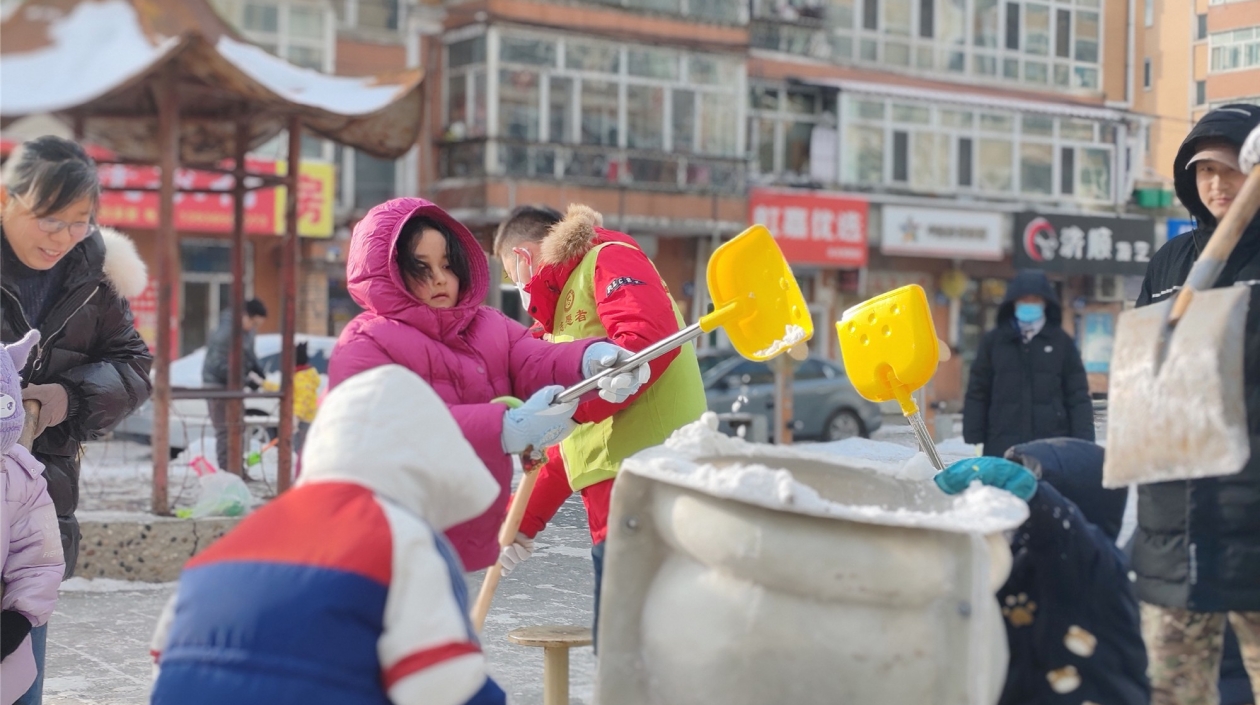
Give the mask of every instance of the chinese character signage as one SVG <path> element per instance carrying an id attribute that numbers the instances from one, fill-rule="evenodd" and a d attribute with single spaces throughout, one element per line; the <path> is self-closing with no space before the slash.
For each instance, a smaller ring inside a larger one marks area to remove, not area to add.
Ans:
<path id="1" fill-rule="evenodd" d="M 146 288 L 140 295 L 129 299 L 134 325 L 148 346 L 151 354 L 156 352 L 157 336 L 157 281 L 151 278 Z M 175 286 L 171 292 L 171 359 L 178 358 L 180 334 L 179 319 L 179 304 L 180 286 Z"/>
<path id="2" fill-rule="evenodd" d="M 1154 251 L 1154 222 L 1148 219 L 1061 215 L 1045 215 L 1025 211 L 1016 215 L 1014 222 L 1014 262 L 1017 268 L 1031 268 L 1068 274 L 1143 275 Z"/>
<path id="3" fill-rule="evenodd" d="M 159 195 L 153 191 L 126 191 L 127 188 L 157 188 L 160 184 L 160 169 L 153 167 L 113 164 L 105 164 L 99 170 L 102 185 L 107 189 L 102 194 L 98 220 L 103 224 L 120 228 L 154 229 L 158 227 Z M 222 190 L 221 194 L 195 193 L 175 193 L 175 230 L 187 233 L 231 233 L 233 222 L 232 175 L 183 169 L 176 171 L 176 188 Z M 298 204 L 299 235 L 306 237 L 331 237 L 333 228 L 334 168 L 330 163 L 308 161 L 301 164 Z M 245 233 L 253 235 L 281 235 L 285 228 L 286 188 L 250 190 L 245 195 Z M 253 173 L 286 174 L 286 163 L 251 159 L 248 166 Z"/>
<path id="4" fill-rule="evenodd" d="M 993 213 L 884 206 L 881 250 L 885 254 L 893 255 L 957 259 L 1000 261 L 1003 257 L 1003 223 L 1001 214 Z"/>
<path id="5" fill-rule="evenodd" d="M 750 194 L 750 222 L 768 227 L 789 263 L 843 269 L 854 269 L 866 266 L 868 257 L 867 242 L 868 203 L 865 199 L 832 195 L 822 192 L 797 192 L 766 189 L 753 189 Z"/>

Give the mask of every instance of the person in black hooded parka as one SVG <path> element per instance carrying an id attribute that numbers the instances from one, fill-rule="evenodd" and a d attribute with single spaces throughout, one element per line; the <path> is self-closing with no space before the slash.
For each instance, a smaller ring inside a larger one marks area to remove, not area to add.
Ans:
<path id="1" fill-rule="evenodd" d="M 1253 686 L 1260 686 L 1260 285 L 1260 218 L 1254 218 L 1248 226 L 1214 286 L 1249 286 L 1252 293 L 1245 328 L 1243 385 L 1251 440 L 1251 459 L 1239 474 L 1224 477 L 1150 484 L 1139 487 L 1138 528 L 1132 553 L 1138 596 L 1142 603 L 1143 628 L 1150 657 L 1154 705 L 1217 702 L 1216 676 L 1221 662 L 1223 632 L 1227 616 L 1234 628 Z M 1197 221 L 1191 233 L 1173 238 L 1151 258 L 1138 302 L 1139 306 L 1166 301 L 1177 291 L 1246 177 L 1239 171 L 1238 151 L 1248 134 L 1260 124 L 1260 106 L 1236 104 L 1210 111 L 1190 132 L 1174 160 L 1174 178 L 1177 196 Z"/>
<path id="2" fill-rule="evenodd" d="M 964 438 L 967 443 L 984 445 L 984 455 L 1001 457 L 1007 449 L 1019 444 L 1052 437 L 1071 437 L 1093 442 L 1095 438 L 1093 414 L 1087 379 L 1082 360 L 1073 340 L 1061 327 L 1062 309 L 1056 294 L 1043 272 L 1028 270 L 1019 273 L 1009 285 L 998 315 L 997 327 L 985 334 L 972 368 L 964 406 Z"/>

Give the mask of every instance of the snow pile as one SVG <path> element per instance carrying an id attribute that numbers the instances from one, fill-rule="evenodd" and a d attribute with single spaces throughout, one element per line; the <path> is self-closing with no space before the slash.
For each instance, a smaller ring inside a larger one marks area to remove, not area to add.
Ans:
<path id="1" fill-rule="evenodd" d="M 771 358 L 783 351 L 792 348 L 806 339 L 806 331 L 800 326 L 793 324 L 788 324 L 785 328 L 784 336 L 766 348 L 756 353 L 754 357 L 761 359 Z"/>
<path id="2" fill-rule="evenodd" d="M 60 586 L 60 592 L 86 593 L 113 593 L 135 591 L 146 591 L 163 590 L 171 588 L 176 583 L 156 583 L 120 580 L 104 578 L 89 579 L 80 577 L 74 577 L 62 582 Z"/>
<path id="3" fill-rule="evenodd" d="M 720 497 L 777 510 L 883 525 L 942 530 L 963 533 L 994 533 L 1020 526 L 1029 514 L 1025 503 L 1007 492 L 976 484 L 958 496 L 946 497 L 929 482 L 934 470 L 923 455 L 901 446 L 860 439 L 801 447 L 779 447 L 750 443 L 718 433 L 716 416 L 709 412 L 698 421 L 678 430 L 664 445 L 643 451 L 626 461 L 625 469 L 638 475 Z M 912 500 L 905 506 L 891 507 L 869 504 L 849 504 L 824 498 L 812 487 L 797 480 L 788 469 L 771 467 L 775 463 L 795 459 L 823 462 L 836 466 L 838 471 L 851 470 L 866 471 L 910 484 Z"/>

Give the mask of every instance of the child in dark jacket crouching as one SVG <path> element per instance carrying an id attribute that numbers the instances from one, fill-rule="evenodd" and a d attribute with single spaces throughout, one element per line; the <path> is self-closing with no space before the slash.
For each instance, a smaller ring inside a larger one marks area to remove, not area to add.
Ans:
<path id="1" fill-rule="evenodd" d="M 1016 530 L 1010 540 L 1013 562 L 1010 578 L 997 594 L 1005 620 L 1010 656 L 1007 680 L 999 705 L 1079 705 L 1087 703 L 1114 705 L 1147 705 L 1150 700 L 1146 653 L 1141 634 L 1139 613 L 1126 558 L 1116 545 L 1124 513 L 1127 492 L 1102 488 L 1103 448 L 1079 439 L 1058 438 L 1018 445 L 1007 452 L 1007 459 L 987 457 L 959 461 L 937 475 L 936 484 L 949 494 L 963 491 L 974 481 L 1007 489 L 1029 502 L 1030 518 Z"/>

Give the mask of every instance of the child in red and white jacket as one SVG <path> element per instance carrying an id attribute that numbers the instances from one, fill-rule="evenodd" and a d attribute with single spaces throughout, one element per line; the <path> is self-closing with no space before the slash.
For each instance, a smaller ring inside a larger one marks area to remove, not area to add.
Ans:
<path id="1" fill-rule="evenodd" d="M 348 703 L 391 705 L 503 705 L 505 693 L 488 677 L 479 639 L 470 623 L 462 564 L 441 532 L 487 510 L 500 489 L 436 393 L 420 377 L 400 366 L 387 364 L 349 378 L 328 395 L 314 423 L 303 455 L 305 471 L 295 487 L 259 510 L 186 565 L 177 592 L 160 621 L 151 646 L 159 669 L 152 704 L 329 705 Z"/>

